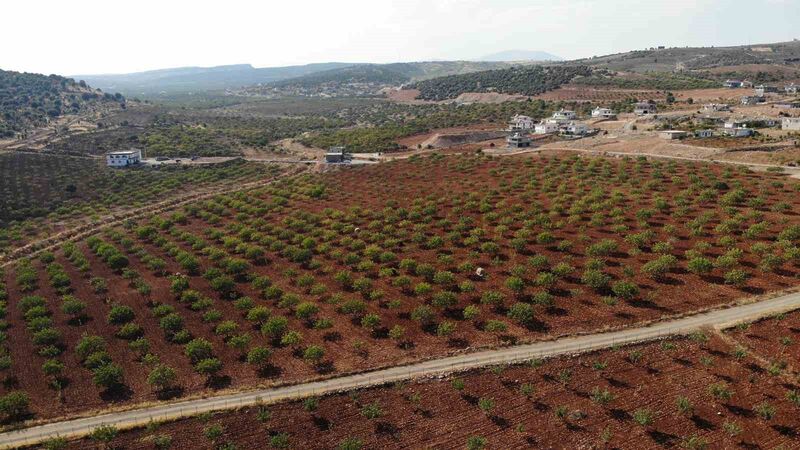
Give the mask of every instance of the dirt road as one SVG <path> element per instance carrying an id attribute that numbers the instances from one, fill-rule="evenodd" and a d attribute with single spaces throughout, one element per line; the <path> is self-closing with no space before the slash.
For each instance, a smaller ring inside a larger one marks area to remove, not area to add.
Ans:
<path id="1" fill-rule="evenodd" d="M 428 377 L 492 365 L 522 362 L 533 359 L 581 353 L 619 345 L 648 341 L 675 335 L 687 334 L 699 329 L 709 327 L 720 329 L 730 327 L 741 322 L 751 321 L 778 313 L 800 308 L 800 293 L 792 293 L 753 303 L 747 303 L 636 328 L 578 336 L 505 348 L 488 350 L 437 359 L 365 373 L 300 384 L 165 404 L 115 413 L 51 423 L 0 434 L 0 447 L 7 448 L 34 444 L 52 436 L 73 437 L 85 435 L 101 425 L 111 425 L 122 428 L 144 425 L 153 420 L 159 421 L 195 415 L 199 413 L 303 398 L 415 378 Z"/>

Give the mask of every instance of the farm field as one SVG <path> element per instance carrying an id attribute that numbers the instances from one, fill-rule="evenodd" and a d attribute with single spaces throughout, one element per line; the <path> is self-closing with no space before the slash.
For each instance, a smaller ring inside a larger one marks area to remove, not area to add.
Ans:
<path id="1" fill-rule="evenodd" d="M 196 202 L 177 212 L 121 227 L 5 270 L 4 377 L 0 395 L 25 392 L 33 418 L 51 418 L 105 407 L 361 371 L 472 348 L 510 344 L 579 332 L 624 326 L 697 310 L 796 285 L 800 226 L 797 219 L 797 182 L 782 175 L 702 164 L 567 156 L 488 157 L 472 154 L 426 157 L 292 178 L 258 189 Z"/>
<path id="2" fill-rule="evenodd" d="M 155 169 L 117 170 L 106 168 L 105 160 L 57 155 L 11 152 L 0 154 L 0 226 L 0 253 L 5 248 L 17 247 L 38 236 L 59 231 L 72 222 L 79 222 L 115 211 L 137 207 L 203 186 L 210 186 L 235 181 L 241 182 L 266 176 L 277 168 L 240 161 L 205 167 L 163 167 Z"/>
<path id="3" fill-rule="evenodd" d="M 578 356 L 533 361 L 523 365 L 491 367 L 438 379 L 395 384 L 299 401 L 206 415 L 119 433 L 109 443 L 119 449 L 139 448 L 168 441 L 172 448 L 185 449 L 233 444 L 238 448 L 364 449 L 369 448 L 609 448 L 632 449 L 669 448 L 742 448 L 759 449 L 794 448 L 798 443 L 800 397 L 796 381 L 770 371 L 746 349 L 715 334 L 699 332 L 687 337 L 590 353 Z M 67 448 L 86 449 L 98 446 L 98 439 L 86 438 L 70 443 Z"/>

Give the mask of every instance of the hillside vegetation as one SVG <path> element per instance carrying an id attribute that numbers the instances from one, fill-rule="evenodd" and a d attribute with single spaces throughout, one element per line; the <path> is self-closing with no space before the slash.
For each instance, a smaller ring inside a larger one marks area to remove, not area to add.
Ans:
<path id="1" fill-rule="evenodd" d="M 0 70 L 0 138 L 10 138 L 31 128 L 44 125 L 50 120 L 65 114 L 78 113 L 98 102 L 117 102 L 124 103 L 124 98 L 120 95 L 103 94 L 90 88 L 84 83 L 78 83 L 71 79 L 53 75 L 48 76 L 28 73 Z"/>
<path id="2" fill-rule="evenodd" d="M 604 75 L 598 74 L 586 77 L 579 77 L 572 81 L 575 84 L 586 85 L 596 87 L 604 87 L 628 89 L 678 90 L 689 89 L 698 89 L 719 87 L 720 83 L 716 80 L 712 80 L 690 75 L 680 75 L 669 73 L 651 73 L 641 76 L 620 76 L 612 73 Z"/>
<path id="3" fill-rule="evenodd" d="M 591 70 L 586 66 L 555 66 L 551 67 L 537 66 L 522 66 L 517 67 L 479 72 L 468 74 L 447 76 L 419 82 L 409 86 L 420 91 L 419 98 L 427 100 L 443 100 L 455 98 L 459 95 L 468 92 L 497 92 L 511 94 L 536 95 L 557 88 L 563 84 L 567 83 L 577 76 L 591 76 Z"/>

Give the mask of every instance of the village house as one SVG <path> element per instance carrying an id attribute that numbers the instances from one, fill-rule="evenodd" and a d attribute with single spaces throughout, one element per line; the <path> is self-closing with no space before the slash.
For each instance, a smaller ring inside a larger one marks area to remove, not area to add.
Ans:
<path id="1" fill-rule="evenodd" d="M 734 137 L 747 137 L 753 135 L 754 131 L 749 128 L 739 127 L 729 128 L 727 127 L 722 129 L 722 133 L 727 136 Z"/>
<path id="2" fill-rule="evenodd" d="M 755 87 L 755 96 L 759 97 L 763 97 L 768 93 L 777 93 L 779 89 L 775 86 L 770 86 L 760 85 Z"/>
<path id="3" fill-rule="evenodd" d="M 654 114 L 657 112 L 657 108 L 654 103 L 644 102 L 640 102 L 635 104 L 634 110 L 634 114 L 639 116 L 646 115 Z"/>
<path id="4" fill-rule="evenodd" d="M 553 114 L 552 119 L 560 122 L 565 121 L 574 120 L 577 116 L 574 111 L 561 109 L 561 110 L 557 111 Z"/>
<path id="5" fill-rule="evenodd" d="M 686 131 L 674 130 L 659 131 L 659 137 L 666 140 L 672 140 L 681 139 L 687 137 L 688 133 Z"/>
<path id="6" fill-rule="evenodd" d="M 734 80 L 728 79 L 730 80 L 726 80 L 723 84 L 724 87 L 729 88 L 738 88 L 742 87 L 742 81 L 738 80 Z"/>
<path id="7" fill-rule="evenodd" d="M 705 129 L 703 130 L 697 130 L 695 133 L 695 137 L 700 138 L 708 138 L 713 137 L 713 130 L 709 129 Z"/>
<path id="8" fill-rule="evenodd" d="M 128 150 L 126 151 L 120 151 L 110 152 L 106 154 L 106 158 L 107 166 L 112 167 L 126 167 L 140 163 L 142 159 L 141 150 Z"/>
<path id="9" fill-rule="evenodd" d="M 542 122 L 535 125 L 534 130 L 534 134 L 544 134 L 555 133 L 559 131 L 559 125 L 557 121 L 552 120 L 548 120 Z"/>
<path id="10" fill-rule="evenodd" d="M 739 128 L 743 128 L 747 126 L 747 121 L 743 120 L 729 120 L 724 123 L 724 128 L 729 129 Z"/>
<path id="11" fill-rule="evenodd" d="M 572 121 L 566 126 L 564 131 L 567 134 L 579 136 L 577 135 L 583 135 L 588 134 L 589 130 L 588 126 L 584 123 L 575 121 Z"/>
<path id="12" fill-rule="evenodd" d="M 593 109 L 591 115 L 594 118 L 612 119 L 616 118 L 616 114 L 611 109 L 607 108 L 596 107 L 598 108 Z"/>
<path id="13" fill-rule="evenodd" d="M 741 104 L 744 105 L 757 105 L 757 104 L 765 102 L 765 98 L 762 96 L 743 96 L 741 99 Z"/>
<path id="14" fill-rule="evenodd" d="M 784 90 L 787 95 L 794 95 L 798 94 L 798 88 L 800 88 L 800 86 L 797 85 L 793 83 L 790 84 L 785 86 Z"/>
<path id="15" fill-rule="evenodd" d="M 516 114 L 511 120 L 509 124 L 509 131 L 530 130 L 534 128 L 536 121 L 532 118 L 528 116 Z"/>
<path id="16" fill-rule="evenodd" d="M 721 112 L 725 111 L 726 112 L 731 111 L 731 107 L 727 104 L 723 104 L 712 103 L 706 104 L 702 106 L 702 111 L 706 113 Z"/>
<path id="17" fill-rule="evenodd" d="M 531 139 L 526 133 L 516 132 L 507 137 L 506 139 L 508 147 L 513 148 L 523 148 L 530 147 L 532 143 Z"/>
<path id="18" fill-rule="evenodd" d="M 787 117 L 782 120 L 782 129 L 787 130 L 796 131 L 800 131 L 800 117 L 790 117 L 792 118 Z"/>

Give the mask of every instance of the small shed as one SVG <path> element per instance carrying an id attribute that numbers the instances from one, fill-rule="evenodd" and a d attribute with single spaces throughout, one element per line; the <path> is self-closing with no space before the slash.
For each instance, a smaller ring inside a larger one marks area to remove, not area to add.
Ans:
<path id="1" fill-rule="evenodd" d="M 688 134 L 686 131 L 674 130 L 667 130 L 659 132 L 659 137 L 666 140 L 675 140 L 684 138 L 688 136 Z"/>
<path id="2" fill-rule="evenodd" d="M 345 163 L 351 161 L 352 157 L 346 150 L 345 147 L 331 147 L 325 155 L 325 161 L 328 163 Z"/>

